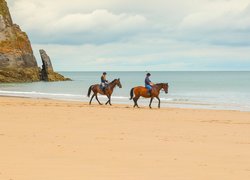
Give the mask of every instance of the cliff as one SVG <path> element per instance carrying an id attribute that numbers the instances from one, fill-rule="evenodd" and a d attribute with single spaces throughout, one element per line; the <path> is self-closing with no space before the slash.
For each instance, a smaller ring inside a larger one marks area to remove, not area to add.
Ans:
<path id="1" fill-rule="evenodd" d="M 0 82 L 30 82 L 43 80 L 46 81 L 55 81 L 70 80 L 66 78 L 50 69 L 43 68 L 41 72 L 37 64 L 29 39 L 26 33 L 21 30 L 19 26 L 13 23 L 7 4 L 5 0 L 0 0 Z"/>
<path id="2" fill-rule="evenodd" d="M 12 22 L 11 16 L 5 0 L 0 0 L 0 82 L 17 82 L 38 81 L 40 80 L 39 73 L 38 65 L 33 53 L 30 42 L 26 33 L 21 31 L 20 27 Z"/>

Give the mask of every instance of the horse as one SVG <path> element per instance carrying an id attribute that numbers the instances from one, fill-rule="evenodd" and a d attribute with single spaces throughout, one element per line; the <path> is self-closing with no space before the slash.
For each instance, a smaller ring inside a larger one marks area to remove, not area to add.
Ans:
<path id="1" fill-rule="evenodd" d="M 99 105 L 103 105 L 101 104 L 97 96 L 98 93 L 102 95 L 106 95 L 108 97 L 108 101 L 104 104 L 107 105 L 109 103 L 110 107 L 112 105 L 111 102 L 111 96 L 115 87 L 118 86 L 119 88 L 123 88 L 122 87 L 120 80 L 121 79 L 114 79 L 113 81 L 108 84 L 105 88 L 105 93 L 103 90 L 100 86 L 100 84 L 91 85 L 88 90 L 88 92 L 87 96 L 90 97 L 91 93 L 92 90 L 94 94 L 92 96 L 90 100 L 89 105 L 91 105 L 91 103 L 94 97 L 95 97 L 99 104 Z"/>
<path id="2" fill-rule="evenodd" d="M 134 103 L 134 107 L 139 107 L 137 103 L 137 102 L 140 97 L 141 96 L 145 98 L 151 98 L 150 101 L 149 107 L 152 108 L 151 105 L 154 98 L 157 98 L 158 100 L 158 108 L 160 108 L 160 101 L 161 103 L 159 96 L 161 88 L 162 89 L 164 90 L 167 95 L 168 91 L 168 87 L 169 87 L 168 83 L 159 83 L 152 86 L 151 94 L 149 94 L 148 89 L 144 87 L 140 86 L 132 88 L 130 92 L 130 96 L 131 96 L 130 100 L 132 100 L 133 98 Z M 134 95 L 135 93 L 135 97 Z"/>

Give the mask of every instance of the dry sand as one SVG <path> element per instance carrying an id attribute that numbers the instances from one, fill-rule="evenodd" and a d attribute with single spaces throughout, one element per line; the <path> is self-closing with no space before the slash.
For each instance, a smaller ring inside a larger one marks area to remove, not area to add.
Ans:
<path id="1" fill-rule="evenodd" d="M 148 108 L 134 109 L 127 105 L 101 106 L 95 105 L 91 106 L 78 102 L 66 102 L 46 100 L 0 97 L 0 180 L 250 180 L 250 112 L 179 109 L 170 108 L 149 110 Z"/>

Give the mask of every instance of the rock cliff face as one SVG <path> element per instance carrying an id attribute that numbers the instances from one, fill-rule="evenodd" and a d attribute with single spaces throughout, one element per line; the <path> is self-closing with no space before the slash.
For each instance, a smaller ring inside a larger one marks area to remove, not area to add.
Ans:
<path id="1" fill-rule="evenodd" d="M 31 44 L 28 37 L 25 32 L 23 32 L 17 24 L 13 24 L 12 20 L 7 4 L 5 0 L 0 0 L 0 82 L 28 82 L 44 80 L 45 81 L 55 81 L 70 80 L 65 78 L 59 74 L 54 72 L 50 60 L 48 56 L 47 60 L 45 55 L 42 55 L 43 63 L 43 68 L 41 72 L 37 64 L 35 57 L 32 50 Z"/>
<path id="2" fill-rule="evenodd" d="M 47 54 L 46 51 L 42 50 L 40 50 L 40 53 L 43 65 L 42 64 L 41 76 L 41 80 L 46 81 L 62 81 L 71 80 L 68 78 L 66 78 L 58 73 L 54 72 L 52 64 L 50 58 Z"/>
<path id="3" fill-rule="evenodd" d="M 22 32 L 19 26 L 15 24 L 13 24 L 10 13 L 5 0 L 0 0 L 0 82 L 17 82 L 36 81 L 40 81 L 39 73 L 39 69 L 35 57 L 34 57 L 30 42 L 25 32 Z"/>

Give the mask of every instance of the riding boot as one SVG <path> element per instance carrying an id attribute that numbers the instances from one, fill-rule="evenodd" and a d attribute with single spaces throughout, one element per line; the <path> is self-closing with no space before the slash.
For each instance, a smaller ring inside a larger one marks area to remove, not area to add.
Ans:
<path id="1" fill-rule="evenodd" d="M 148 92 L 148 94 L 151 98 L 152 93 L 152 89 L 151 88 Z"/>

